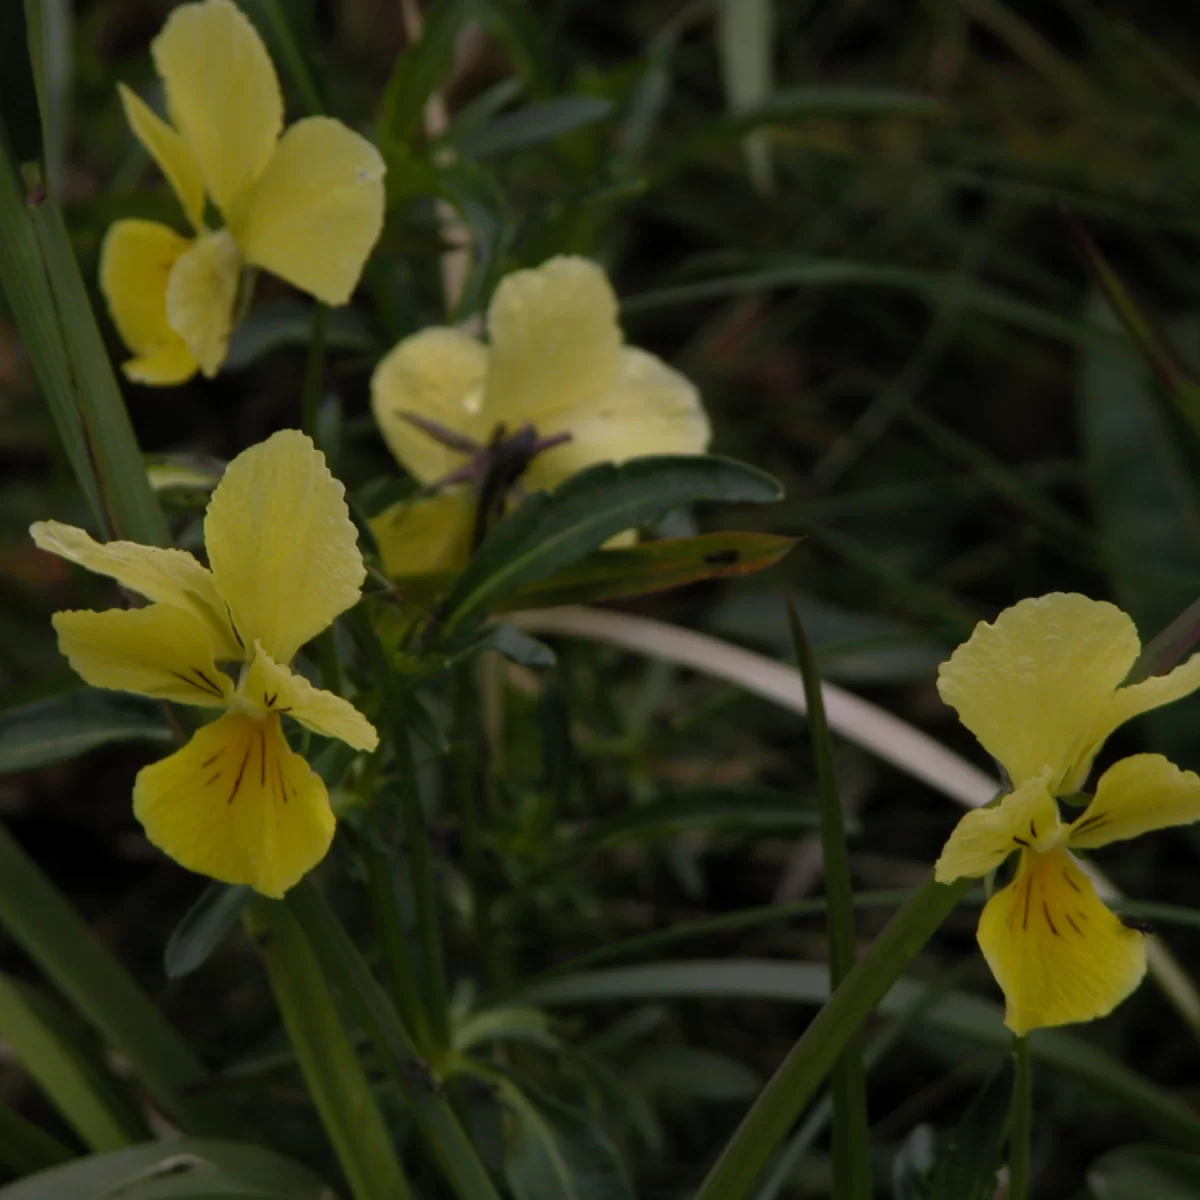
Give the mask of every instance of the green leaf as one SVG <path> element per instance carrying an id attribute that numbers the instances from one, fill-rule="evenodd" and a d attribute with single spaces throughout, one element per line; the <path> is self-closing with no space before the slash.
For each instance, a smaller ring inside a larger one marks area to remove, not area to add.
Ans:
<path id="1" fill-rule="evenodd" d="M 187 1090 L 207 1078 L 207 1072 L 190 1049 L 70 905 L 0 825 L 0 923 L 77 1010 L 128 1063 L 135 1074 L 162 1108 L 186 1130 L 221 1133 L 234 1129 L 238 1122 L 225 1103 Z"/>
<path id="2" fill-rule="evenodd" d="M 803 681 L 820 804 L 820 833 L 826 881 L 826 917 L 831 991 L 836 989 L 850 972 L 856 960 L 854 899 L 845 836 L 845 822 L 837 784 L 833 746 L 826 718 L 821 681 L 813 652 L 794 606 L 788 604 L 787 613 L 793 649 Z M 834 1114 L 833 1133 L 834 1191 L 848 1200 L 871 1200 L 870 1147 L 865 1074 L 862 1061 L 861 1031 L 849 1038 L 834 1068 L 832 1083 Z"/>
<path id="3" fill-rule="evenodd" d="M 570 604 L 591 604 L 664 591 L 707 580 L 748 575 L 775 565 L 794 548 L 797 539 L 762 533 L 712 533 L 692 537 L 651 540 L 630 547 L 598 550 L 575 564 L 521 589 L 495 606 L 496 613 Z M 449 590 L 457 576 L 452 572 L 405 578 L 401 583 L 405 599 L 429 605 Z"/>
<path id="4" fill-rule="evenodd" d="M 1149 1145 L 1123 1146 L 1106 1153 L 1093 1164 L 1088 1173 L 1088 1185 L 1091 1196 L 1100 1200 L 1200 1200 L 1200 1156 Z"/>
<path id="5" fill-rule="evenodd" d="M 87 689 L 78 690 L 0 712 L 0 775 L 47 766 L 73 758 L 99 746 L 118 741 L 148 741 L 169 744 L 173 737 L 160 705 L 118 693 Z"/>
<path id="6" fill-rule="evenodd" d="M 666 1045 L 642 1051 L 629 1068 L 630 1074 L 640 1089 L 663 1093 L 691 1106 L 694 1101 L 722 1103 L 750 1100 L 762 1086 L 762 1081 L 753 1070 L 727 1055 L 702 1047 L 683 1045 Z"/>
<path id="7" fill-rule="evenodd" d="M 6 133 L 9 146 L 18 163 L 39 161 L 43 154 L 43 138 L 40 107 L 32 62 L 31 42 L 27 25 L 27 1 L 11 0 L 7 6 L 4 37 L 0 39 L 0 79 L 4 80 L 0 92 L 0 144 Z"/>
<path id="8" fill-rule="evenodd" d="M 630 460 L 623 465 L 601 464 L 578 473 L 554 491 L 531 494 L 489 533 L 443 604 L 447 632 L 526 586 L 579 561 L 617 533 L 657 520 L 673 509 L 702 501 L 771 503 L 781 497 L 780 485 L 766 473 L 733 460 L 704 456 L 656 456 Z"/>
<path id="9" fill-rule="evenodd" d="M 821 1039 L 809 1043 L 823 1065 L 833 1060 L 839 1046 L 827 1044 L 830 1037 L 845 1038 L 850 1022 L 829 999 L 827 971 L 821 965 L 745 959 L 731 960 L 672 961 L 580 972 L 569 976 L 548 979 L 519 991 L 513 999 L 524 1003 L 548 1006 L 683 999 L 749 999 L 825 1005 L 813 1022 Z M 1077 1036 L 1057 1030 L 1037 1030 L 1029 1041 L 1033 1059 L 1073 1076 L 1125 1106 L 1128 1111 L 1171 1140 L 1190 1147 L 1200 1139 L 1200 1116 L 1180 1099 L 1147 1080 L 1104 1051 Z M 1012 1036 L 1003 1024 L 1003 1012 L 997 1004 L 962 992 L 949 992 L 915 1013 L 915 1019 L 946 1035 L 955 1035 L 1004 1052 L 1011 1048 Z M 906 1014 L 925 989 L 921 983 L 900 979 L 880 993 L 878 1008 L 885 1014 Z M 879 944 L 878 938 L 847 980 L 861 986 Z M 910 919 L 885 926 L 886 948 L 912 925 Z M 855 1008 L 867 1007 L 856 986 L 852 991 Z M 917 892 L 921 909 L 930 901 Z M 846 995 L 847 983 L 837 993 Z"/>
<path id="10" fill-rule="evenodd" d="M 1006 1125 L 1014 1087 L 1014 1068 L 1012 1058 L 1007 1056 L 972 1101 L 958 1123 L 949 1142 L 938 1157 L 928 1193 L 928 1200 L 991 1200 L 996 1190 L 996 1176 L 1002 1162 Z"/>
<path id="11" fill-rule="evenodd" d="M 475 651 L 489 650 L 499 654 L 517 664 L 536 669 L 546 669 L 555 665 L 556 655 L 548 646 L 511 625 L 494 623 L 487 626 L 482 637 L 475 644 Z"/>
<path id="12" fill-rule="evenodd" d="M 0 1102 L 0 1167 L 19 1177 L 30 1175 L 73 1158 L 73 1152 L 52 1136 L 4 1104 Z"/>
<path id="13" fill-rule="evenodd" d="M 290 1041 L 298 1059 L 308 1089 L 356 1200 L 379 1200 L 380 1196 L 405 1200 L 413 1195 L 360 1059 L 308 938 L 284 904 L 255 897 L 246 911 L 246 927 L 258 946 Z"/>
<path id="14" fill-rule="evenodd" d="M 443 0 L 437 4 L 426 7 L 421 35 L 410 44 L 396 61 L 383 92 L 377 118 L 378 138 L 386 156 L 391 145 L 410 143 L 420 129 L 426 101 L 449 75 L 459 30 L 475 6 L 473 0 Z"/>
<path id="15" fill-rule="evenodd" d="M 633 1200 L 634 1193 L 615 1147 L 591 1117 L 546 1096 L 539 1096 L 536 1102 L 503 1074 L 477 1072 L 497 1087 L 500 1100 L 515 1118 L 505 1153 L 505 1175 L 516 1200 Z"/>
<path id="16" fill-rule="evenodd" d="M 167 977 L 173 979 L 185 976 L 203 964 L 237 922 L 253 893 L 250 887 L 213 882 L 209 885 L 184 916 L 171 935 L 164 950 L 164 967 Z"/>
<path id="17" fill-rule="evenodd" d="M 1131 347 L 1094 349 L 1082 356 L 1079 378 L 1079 407 L 1086 467 L 1107 566 L 1118 603 L 1142 630 L 1165 629 L 1200 593 L 1200 497 L 1169 427 L 1165 404 L 1152 386 L 1149 373 Z M 1146 720 L 1162 752 L 1188 751 L 1195 715 L 1185 706 L 1174 706 L 1149 715 Z M 1099 319 L 1110 319 L 1094 299 L 1091 309 Z"/>
<path id="18" fill-rule="evenodd" d="M 145 1137 L 147 1133 L 127 1100 L 122 1101 L 116 1083 L 95 1056 L 69 1035 L 61 1013 L 56 1018 L 52 1005 L 9 977 L 0 974 L 0 1039 L 10 1048 L 24 1068 L 86 1145 L 95 1150 L 114 1149 Z"/>
<path id="19" fill-rule="evenodd" d="M 280 348 L 307 346 L 311 338 L 313 323 L 313 306 L 290 298 L 283 298 L 256 305 L 236 327 L 230 339 L 229 352 L 222 369 L 229 371 L 244 370 Z M 363 315 L 353 308 L 344 307 L 329 311 L 326 320 L 326 343 L 329 349 L 372 355 L 378 352 L 378 343 Z"/>
<path id="20" fill-rule="evenodd" d="M 1032 305 L 994 289 L 967 283 L 951 273 L 927 272 L 904 267 L 836 259 L 809 258 L 660 289 L 622 300 L 624 313 L 639 313 L 707 300 L 781 288 L 865 287 L 916 294 L 940 306 L 948 306 L 976 315 L 990 317 L 1072 345 L 1122 345 L 1123 339 L 1112 331 Z"/>
<path id="21" fill-rule="evenodd" d="M 458 140 L 458 148 L 463 154 L 476 159 L 508 153 L 538 145 L 578 129 L 601 122 L 609 117 L 615 108 L 611 100 L 595 96 L 567 96 L 535 104 L 497 117 L 481 127 L 467 132 Z"/>
<path id="22" fill-rule="evenodd" d="M 267 1148 L 230 1141 L 184 1138 L 135 1146 L 80 1159 L 0 1188 L 0 1200 L 167 1200 L 171 1198 L 199 1200 L 227 1196 L 243 1200 L 326 1200 L 333 1195 L 327 1184 L 305 1167 Z"/>

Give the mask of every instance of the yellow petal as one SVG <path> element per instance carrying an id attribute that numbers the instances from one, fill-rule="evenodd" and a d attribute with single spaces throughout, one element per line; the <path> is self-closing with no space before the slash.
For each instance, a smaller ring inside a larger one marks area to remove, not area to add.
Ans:
<path id="1" fill-rule="evenodd" d="M 171 121 L 195 158 L 209 194 L 228 219 L 268 163 L 283 125 L 283 101 L 274 68 L 262 42 L 250 21 L 228 0 L 207 0 L 176 6 L 151 47 L 153 59 L 164 84 Z"/>
<path id="2" fill-rule="evenodd" d="M 422 484 L 430 484 L 466 464 L 468 455 L 445 446 L 403 418 L 403 412 L 414 413 L 483 444 L 491 433 L 482 413 L 482 389 L 489 353 L 476 339 L 456 329 L 433 326 L 400 341 L 377 366 L 371 379 L 371 399 L 374 416 L 386 443 L 398 462 Z"/>
<path id="3" fill-rule="evenodd" d="M 246 260 L 265 269 L 329 305 L 347 304 L 382 229 L 384 205 L 384 161 L 373 145 L 335 119 L 316 117 L 297 122 L 285 132 L 265 169 L 229 224 Z"/>
<path id="4" fill-rule="evenodd" d="M 202 231 L 205 202 L 204 184 L 198 164 L 188 145 L 179 134 L 160 118 L 133 91 L 119 83 L 118 90 L 127 119 L 135 136 L 160 168 L 178 197 L 189 221 L 196 231 Z"/>
<path id="5" fill-rule="evenodd" d="M 617 299 L 602 268 L 590 261 L 579 257 L 555 257 L 535 269 L 516 271 L 501 280 L 487 314 L 491 347 L 484 406 L 490 424 L 502 421 L 512 428 L 526 420 L 540 428 L 547 419 L 611 393 L 619 374 L 619 351 L 622 339 L 617 320 Z"/>
<path id="6" fill-rule="evenodd" d="M 352 704 L 333 693 L 316 688 L 304 677 L 277 663 L 258 644 L 254 660 L 238 686 L 239 701 L 255 716 L 264 716 L 269 713 L 286 714 L 307 728 L 326 737 L 337 738 L 359 750 L 372 751 L 378 746 L 378 735 L 374 727 Z"/>
<path id="7" fill-rule="evenodd" d="M 1200 688 L 1200 654 L 1196 654 L 1165 675 L 1150 677 L 1138 683 L 1118 689 L 1112 701 L 1110 714 L 1097 740 L 1101 741 L 1119 725 L 1136 716 L 1189 695 Z"/>
<path id="8" fill-rule="evenodd" d="M 322 455 L 305 434 L 286 429 L 241 453 L 231 462 L 211 498 L 205 521 L 206 549 L 219 592 L 231 611 L 233 622 L 248 648 L 258 641 L 276 662 L 289 663 L 299 647 L 331 624 L 335 617 L 357 602 L 366 573 L 345 499 L 343 485 L 330 474 Z"/>
<path id="9" fill-rule="evenodd" d="M 438 495 L 401 501 L 388 508 L 371 520 L 370 527 L 378 545 L 385 572 L 392 578 L 456 571 L 465 565 L 470 555 L 478 494 L 474 488 L 462 487 Z"/>
<path id="10" fill-rule="evenodd" d="M 1053 840 L 1060 824 L 1057 808 L 1047 788 L 1051 773 L 1045 770 L 1040 776 L 1026 782 L 1002 799 L 997 806 L 970 810 L 958 822 L 935 865 L 935 879 L 944 884 L 962 877 L 979 877 L 999 867 L 1012 852 L 1037 845 L 1042 840 Z"/>
<path id="11" fill-rule="evenodd" d="M 140 220 L 120 220 L 109 228 L 101 248 L 99 279 L 112 318 L 123 341 L 137 357 L 124 364 L 125 373 L 136 382 L 167 385 L 182 382 L 194 374 L 198 366 L 186 345 L 167 320 L 167 284 L 175 264 L 192 243 L 162 224 Z"/>
<path id="12" fill-rule="evenodd" d="M 1106 1015 L 1135 989 L 1147 970 L 1143 935 L 1125 926 L 1097 897 L 1088 878 L 1062 849 L 1048 854 L 1025 854 L 1015 881 L 993 896 L 982 913 L 977 936 L 983 953 L 1006 998 L 1005 1024 L 1020 1037 L 1036 1028 L 1091 1020 Z"/>
<path id="13" fill-rule="evenodd" d="M 127 540 L 99 544 L 83 530 L 54 521 L 35 522 L 30 528 L 31 537 L 38 547 L 94 572 L 114 578 L 121 586 L 136 592 L 147 599 L 189 611 L 208 627 L 219 660 L 241 659 L 245 656 L 211 572 L 186 551 L 145 546 Z"/>
<path id="14" fill-rule="evenodd" d="M 183 749 L 139 772 L 134 786 L 133 809 L 151 842 L 188 869 L 228 883 L 249 885 L 268 897 L 280 897 L 326 855 L 336 824 L 324 783 L 301 756 L 288 747 L 276 715 L 260 720 L 244 714 L 229 714 L 200 729 Z"/>
<path id="15" fill-rule="evenodd" d="M 211 378 L 217 373 L 226 356 L 240 277 L 241 261 L 236 244 L 227 230 L 199 237 L 179 258 L 170 272 L 166 295 L 167 317 L 171 327 L 184 341 L 205 376 Z"/>
<path id="16" fill-rule="evenodd" d="M 1118 761 L 1100 777 L 1093 800 L 1084 812 L 1068 829 L 1069 845 L 1089 849 L 1132 838 L 1153 830 L 1190 823 L 1200 819 L 1200 777 L 1193 772 L 1180 770 L 1160 754 L 1139 754 Z"/>
<path id="17" fill-rule="evenodd" d="M 1140 650 L 1136 629 L 1128 616 L 1115 606 L 1075 594 L 1056 593 L 1023 601 L 1001 613 L 993 624 L 981 623 L 940 669 L 938 687 L 942 699 L 957 710 L 961 721 L 1006 770 L 1016 786 L 1050 768 L 1054 771 L 1050 789 L 1055 793 L 1096 750 L 1094 731 L 1107 719 L 1114 691 L 1129 671 Z"/>
<path id="18" fill-rule="evenodd" d="M 591 465 L 605 461 L 620 462 L 635 456 L 667 454 L 702 454 L 707 447 L 712 433 L 697 390 L 685 377 L 654 356 L 635 347 L 620 350 L 618 379 L 610 392 L 544 417 L 537 427 L 542 436 L 570 431 L 572 440 L 536 456 L 524 479 L 528 488 L 552 488 L 567 477 Z"/>
<path id="19" fill-rule="evenodd" d="M 84 681 L 95 687 L 129 692 L 191 705 L 223 708 L 233 696 L 233 683 L 216 665 L 212 638 L 205 625 L 189 612 L 163 603 L 129 610 L 114 609 L 101 612 L 65 611 L 53 614 L 52 622 L 58 634 L 59 648 Z"/>

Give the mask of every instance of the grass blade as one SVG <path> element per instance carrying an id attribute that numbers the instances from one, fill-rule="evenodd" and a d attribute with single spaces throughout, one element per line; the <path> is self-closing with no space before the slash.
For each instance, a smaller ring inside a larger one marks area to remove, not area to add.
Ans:
<path id="1" fill-rule="evenodd" d="M 820 832 L 826 889 L 831 991 L 836 991 L 856 963 L 854 901 L 846 844 L 843 814 L 837 784 L 832 745 L 821 693 L 822 687 L 814 654 L 793 604 L 788 603 L 787 614 L 796 659 L 803 679 L 816 770 L 820 811 Z M 870 1139 L 861 1032 L 850 1037 L 833 1070 L 832 1084 L 834 1109 L 833 1132 L 834 1187 L 836 1194 L 849 1200 L 868 1200 L 871 1194 Z"/>

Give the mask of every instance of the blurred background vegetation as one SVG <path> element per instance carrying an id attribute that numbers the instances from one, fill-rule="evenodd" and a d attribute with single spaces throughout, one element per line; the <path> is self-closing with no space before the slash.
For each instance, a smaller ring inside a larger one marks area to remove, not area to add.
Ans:
<path id="1" fill-rule="evenodd" d="M 245 0 L 279 66 L 292 118 L 321 106 L 379 138 L 389 165 L 387 230 L 353 306 L 334 315 L 321 428 L 336 471 L 377 509 L 397 490 L 396 472 L 367 414 L 369 370 L 398 338 L 428 323 L 474 318 L 502 272 L 569 251 L 603 261 L 622 299 L 627 340 L 661 355 L 699 384 L 715 426 L 714 450 L 763 466 L 787 485 L 784 503 L 718 517 L 722 528 L 756 528 L 803 538 L 780 567 L 737 583 L 705 584 L 627 606 L 784 658 L 789 653 L 783 595 L 796 599 L 828 679 L 848 686 L 986 765 L 934 692 L 935 665 L 981 620 L 1022 597 L 1064 588 L 1119 602 L 1149 638 L 1200 594 L 1200 452 L 1187 403 L 1158 386 L 1099 294 L 1075 234 L 1086 229 L 1182 361 L 1200 360 L 1200 42 L 1186 5 L 1024 0 L 729 0 L 728 5 L 655 0 L 440 0 L 423 6 L 429 38 L 418 56 L 396 0 Z M 799 720 L 722 683 L 587 643 L 565 641 L 542 693 L 508 687 L 490 854 L 504 890 L 495 912 L 515 978 L 484 980 L 461 913 L 450 921 L 453 975 L 499 991 L 584 951 L 697 919 L 821 895 L 820 857 L 812 838 L 770 832 L 679 830 L 648 845 L 629 839 L 563 866 L 549 848 L 548 821 L 570 830 L 678 788 L 714 788 L 732 806 L 767 789 L 813 794 L 809 740 Z M 201 885 L 148 847 L 130 813 L 130 782 L 154 748 L 109 745 L 66 765 L 0 778 L 0 815 L 240 1097 L 244 1079 L 265 1080 L 255 1115 L 280 1147 L 335 1174 L 288 1060 L 253 948 L 238 934 L 194 976 L 166 982 L 161 947 Z M 694 998 L 569 1005 L 549 1011 L 563 1050 L 512 1050 L 527 1082 L 595 1116 L 622 1155 L 640 1196 L 685 1196 L 813 1010 L 797 1003 L 721 997 L 697 974 Z M 114 85 L 154 88 L 147 47 L 170 6 L 155 0 L 54 0 L 47 32 L 65 136 L 53 150 L 72 238 L 90 282 L 102 233 L 118 215 L 180 221 L 175 202 L 124 124 Z M 33 550 L 26 531 L 32 519 L 87 520 L 12 323 L 0 313 L 0 690 L 5 708 L 75 686 L 47 619 L 55 608 L 97 605 L 102 585 Z M 298 418 L 309 313 L 282 284 L 264 280 L 220 378 L 169 390 L 125 389 L 146 452 L 220 461 Z M 1005 1048 L 916 1021 L 872 1070 L 869 1098 L 882 1192 L 933 1129 L 948 1129 Z M 842 797 L 858 818 L 851 861 L 858 890 L 904 889 L 923 877 L 959 812 L 945 798 L 840 742 Z M 1052 1064 L 1040 1070 L 1035 1156 L 1042 1195 L 1083 1196 L 1098 1154 L 1146 1134 L 1129 1106 Z M 1084 1038 L 1187 1100 L 1200 1079 L 1197 1038 L 1151 984 Z M 611 962 L 701 961 L 727 982 L 764 960 L 824 963 L 822 922 L 776 918 L 614 958 Z M 1129 893 L 1150 900 L 1196 905 L 1200 839 L 1174 831 L 1104 853 L 1100 862 Z M 997 999 L 963 910 L 917 964 L 920 978 Z M 1107 754 L 1151 746 L 1200 767 L 1197 698 L 1123 731 Z M 448 315 L 441 299 L 447 228 L 448 204 L 470 246 L 463 301 Z M 61 1125 L 20 1071 L 0 1060 L 0 1100 L 60 1132 Z M 819 1137 L 777 1195 L 827 1195 L 828 1160 Z M 453 905 L 462 853 L 452 812 L 434 813 L 442 880 Z M 180 544 L 195 542 L 203 497 L 167 492 Z M 417 69 L 444 98 L 449 126 L 431 139 Z M 1173 928 L 1168 940 L 1185 965 L 1200 972 L 1200 936 Z M 0 942 L 3 969 L 32 976 L 19 953 Z M 447 783 L 431 761 L 429 787 L 435 807 Z M 867 938 L 884 917 L 867 911 L 859 930 Z"/>

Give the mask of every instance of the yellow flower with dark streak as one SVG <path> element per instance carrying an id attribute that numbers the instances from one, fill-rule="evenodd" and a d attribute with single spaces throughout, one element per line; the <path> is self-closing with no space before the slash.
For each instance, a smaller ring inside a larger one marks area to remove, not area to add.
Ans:
<path id="1" fill-rule="evenodd" d="M 388 573 L 397 576 L 462 567 L 469 553 L 478 490 L 467 485 L 479 479 L 489 441 L 501 425 L 511 434 L 524 427 L 534 432 L 542 449 L 533 456 L 521 481 L 531 489 L 552 489 L 585 467 L 644 455 L 704 453 L 711 430 L 697 390 L 687 378 L 650 353 L 624 344 L 618 318 L 618 300 L 601 266 L 581 257 L 559 256 L 534 269 L 514 271 L 500 282 L 487 312 L 489 345 L 454 327 L 429 327 L 401 341 L 378 365 L 372 379 L 372 407 L 382 435 L 399 463 L 433 494 L 394 505 L 371 522 Z"/>
<path id="2" fill-rule="evenodd" d="M 187 868 L 226 882 L 250 885 L 267 896 L 279 897 L 325 856 L 334 834 L 335 821 L 324 782 L 286 742 L 280 719 L 285 715 L 306 728 L 368 751 L 379 742 L 374 727 L 346 700 L 315 687 L 288 666 L 299 649 L 358 601 L 366 573 L 340 482 L 334 479 L 314 444 L 298 431 L 284 431 L 245 451 L 230 463 L 209 502 L 204 527 L 209 568 L 185 551 L 144 546 L 130 542 L 97 543 L 81 529 L 51 521 L 35 523 L 30 530 L 37 546 L 114 580 L 152 602 L 142 608 L 57 612 L 53 619 L 62 651 L 83 680 L 92 685 L 224 712 L 198 730 L 182 749 L 137 774 L 133 808 L 150 841 Z"/>
<path id="3" fill-rule="evenodd" d="M 1061 820 L 1057 799 L 1083 789 L 1097 753 L 1114 730 L 1132 717 L 1188 695 L 1200 686 L 1200 654 L 1165 675 L 1122 686 L 1141 650 L 1133 620 L 1115 606 L 1079 595 L 1056 593 L 1018 603 L 989 624 L 982 622 L 939 671 L 939 694 L 1007 772 L 1012 789 L 997 805 L 966 813 L 948 840 L 934 870 L 940 883 L 990 873 L 1019 851 L 1016 875 L 986 903 L 978 928 L 978 942 L 1006 999 L 1006 1025 L 1020 1036 L 1038 1027 L 1085 1021 L 1106 1015 L 1135 989 L 1146 971 L 1144 935 L 1127 926 L 1102 903 L 1071 850 L 1090 850 L 1154 830 L 1200 820 L 1200 778 L 1156 754 L 1137 754 L 1119 761 L 1102 773 L 1088 806 L 1071 822 Z"/>
<path id="4" fill-rule="evenodd" d="M 119 333 L 134 355 L 122 368 L 130 380 L 153 385 L 179 384 L 197 372 L 213 377 L 226 357 L 244 267 L 261 267 L 330 306 L 347 303 L 382 228 L 385 163 L 373 145 L 338 121 L 325 117 L 304 118 L 283 131 L 283 98 L 271 60 L 253 25 L 230 0 L 206 0 L 176 7 L 150 49 L 165 90 L 170 125 L 125 86 L 118 89 L 132 131 L 163 172 L 180 201 L 194 236 L 186 238 L 163 224 L 136 219 L 116 221 L 106 235 L 101 254 L 100 283 Z M 208 199 L 219 212 L 225 226 L 214 231 L 205 224 Z"/>

